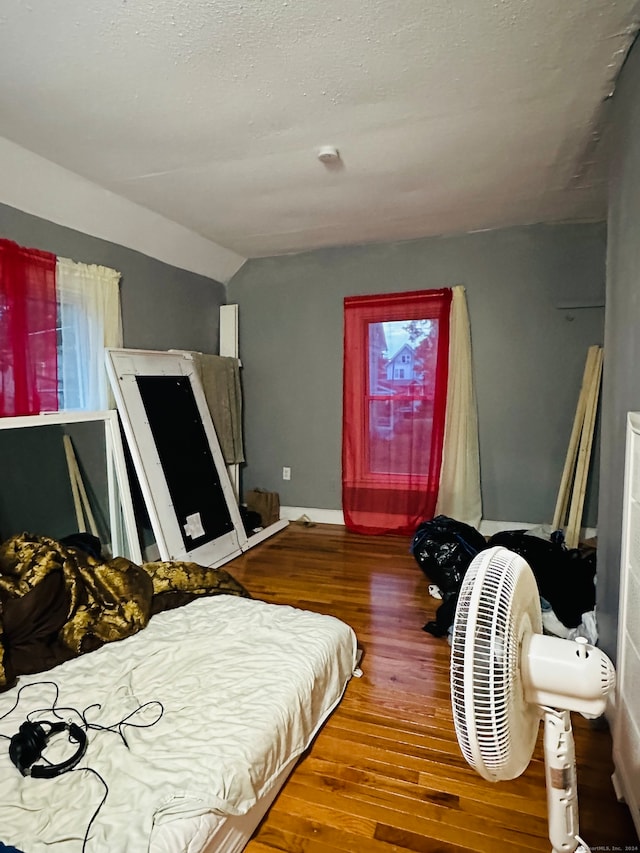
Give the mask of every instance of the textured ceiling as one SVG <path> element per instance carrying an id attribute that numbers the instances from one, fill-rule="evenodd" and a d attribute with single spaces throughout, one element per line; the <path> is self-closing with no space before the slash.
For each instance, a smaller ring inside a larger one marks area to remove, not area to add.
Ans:
<path id="1" fill-rule="evenodd" d="M 604 185 L 599 140 L 606 123 L 608 97 L 637 28 L 638 0 L 400 0 L 153 0 L 2 0 L 0 7 L 0 133 L 12 141 L 243 256 L 252 257 L 358 242 L 393 240 L 535 222 L 599 218 L 604 215 Z M 336 167 L 317 160 L 319 146 L 336 145 L 342 158 Z"/>

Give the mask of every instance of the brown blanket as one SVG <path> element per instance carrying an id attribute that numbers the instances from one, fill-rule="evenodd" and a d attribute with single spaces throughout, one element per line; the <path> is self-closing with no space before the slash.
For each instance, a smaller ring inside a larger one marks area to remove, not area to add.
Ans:
<path id="1" fill-rule="evenodd" d="M 0 545 L 0 691 L 10 687 L 18 675 L 44 671 L 68 659 L 93 650 L 107 642 L 124 638 L 144 628 L 153 614 L 182 605 L 202 595 L 228 594 L 250 597 L 246 589 L 226 571 L 184 562 L 162 562 L 137 565 L 124 558 L 102 561 L 79 549 L 49 538 L 25 533 L 10 538 Z"/>

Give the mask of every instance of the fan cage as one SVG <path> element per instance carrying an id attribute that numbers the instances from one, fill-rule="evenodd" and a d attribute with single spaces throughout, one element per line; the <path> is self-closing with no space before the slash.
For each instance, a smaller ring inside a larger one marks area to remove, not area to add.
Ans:
<path id="1" fill-rule="evenodd" d="M 614 691 L 616 683 L 616 676 L 614 668 L 606 658 L 602 657 L 600 661 L 600 678 L 601 684 L 600 691 L 603 696 L 607 696 Z"/>
<path id="2" fill-rule="evenodd" d="M 523 756 L 522 743 L 515 749 L 512 741 L 514 714 L 526 714 L 520 670 L 520 658 L 523 632 L 532 626 L 527 611 L 540 609 L 534 582 L 533 589 L 535 601 L 531 604 L 531 586 L 525 576 L 523 596 L 516 594 L 523 578 L 530 569 L 522 558 L 503 548 L 495 548 L 482 552 L 472 561 L 461 587 L 454 624 L 451 658 L 451 686 L 455 728 L 460 748 L 467 762 L 486 778 L 492 780 L 511 778 L 523 771 L 531 756 Z M 528 720 L 528 742 L 534 735 L 532 724 L 536 721 Z"/>

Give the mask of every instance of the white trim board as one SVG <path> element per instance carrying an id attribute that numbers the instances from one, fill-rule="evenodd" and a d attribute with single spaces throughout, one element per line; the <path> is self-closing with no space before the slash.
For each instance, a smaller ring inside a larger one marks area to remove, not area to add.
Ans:
<path id="1" fill-rule="evenodd" d="M 310 520 L 316 523 L 321 523 L 339 525 L 344 526 L 344 518 L 342 510 L 335 510 L 316 508 L 289 506 L 280 506 L 280 518 L 295 521 L 305 516 Z"/>
<path id="2" fill-rule="evenodd" d="M 306 515 L 312 522 L 339 525 L 344 525 L 344 516 L 342 510 L 334 510 L 310 507 L 290 506 L 280 506 L 280 517 L 291 521 L 295 521 Z M 479 529 L 484 536 L 490 536 L 499 532 L 512 530 L 529 529 L 542 526 L 536 523 L 525 522 L 482 520 Z M 597 528 L 586 528 L 583 532 L 583 539 L 594 538 L 597 534 Z"/>
<path id="3" fill-rule="evenodd" d="M 158 214 L 108 190 L 0 136 L 0 167 L 3 176 L 0 188 L 0 201 L 14 208 L 86 234 L 135 250 L 176 267 L 199 274 L 226 284 L 244 263 L 245 258 Z"/>
<path id="4" fill-rule="evenodd" d="M 238 304 L 220 305 L 219 312 L 219 355 L 223 357 L 229 357 L 237 359 L 240 366 L 239 357 L 239 343 Z M 240 463 L 232 463 L 227 465 L 228 472 L 234 491 L 236 499 L 239 503 L 240 497 Z"/>

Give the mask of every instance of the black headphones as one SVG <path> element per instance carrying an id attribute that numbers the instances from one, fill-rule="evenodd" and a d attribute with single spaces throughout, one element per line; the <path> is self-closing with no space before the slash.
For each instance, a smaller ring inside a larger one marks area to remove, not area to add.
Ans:
<path id="1" fill-rule="evenodd" d="M 20 725 L 19 732 L 10 739 L 9 753 L 10 759 L 23 776 L 31 776 L 35 778 L 52 778 L 70 770 L 80 761 L 87 748 L 87 737 L 85 731 L 73 723 L 41 721 L 37 722 L 26 721 Z M 78 748 L 74 755 L 59 764 L 45 764 L 32 766 L 40 757 L 50 738 L 54 735 L 65 731 L 69 731 L 69 739 L 78 743 Z"/>

